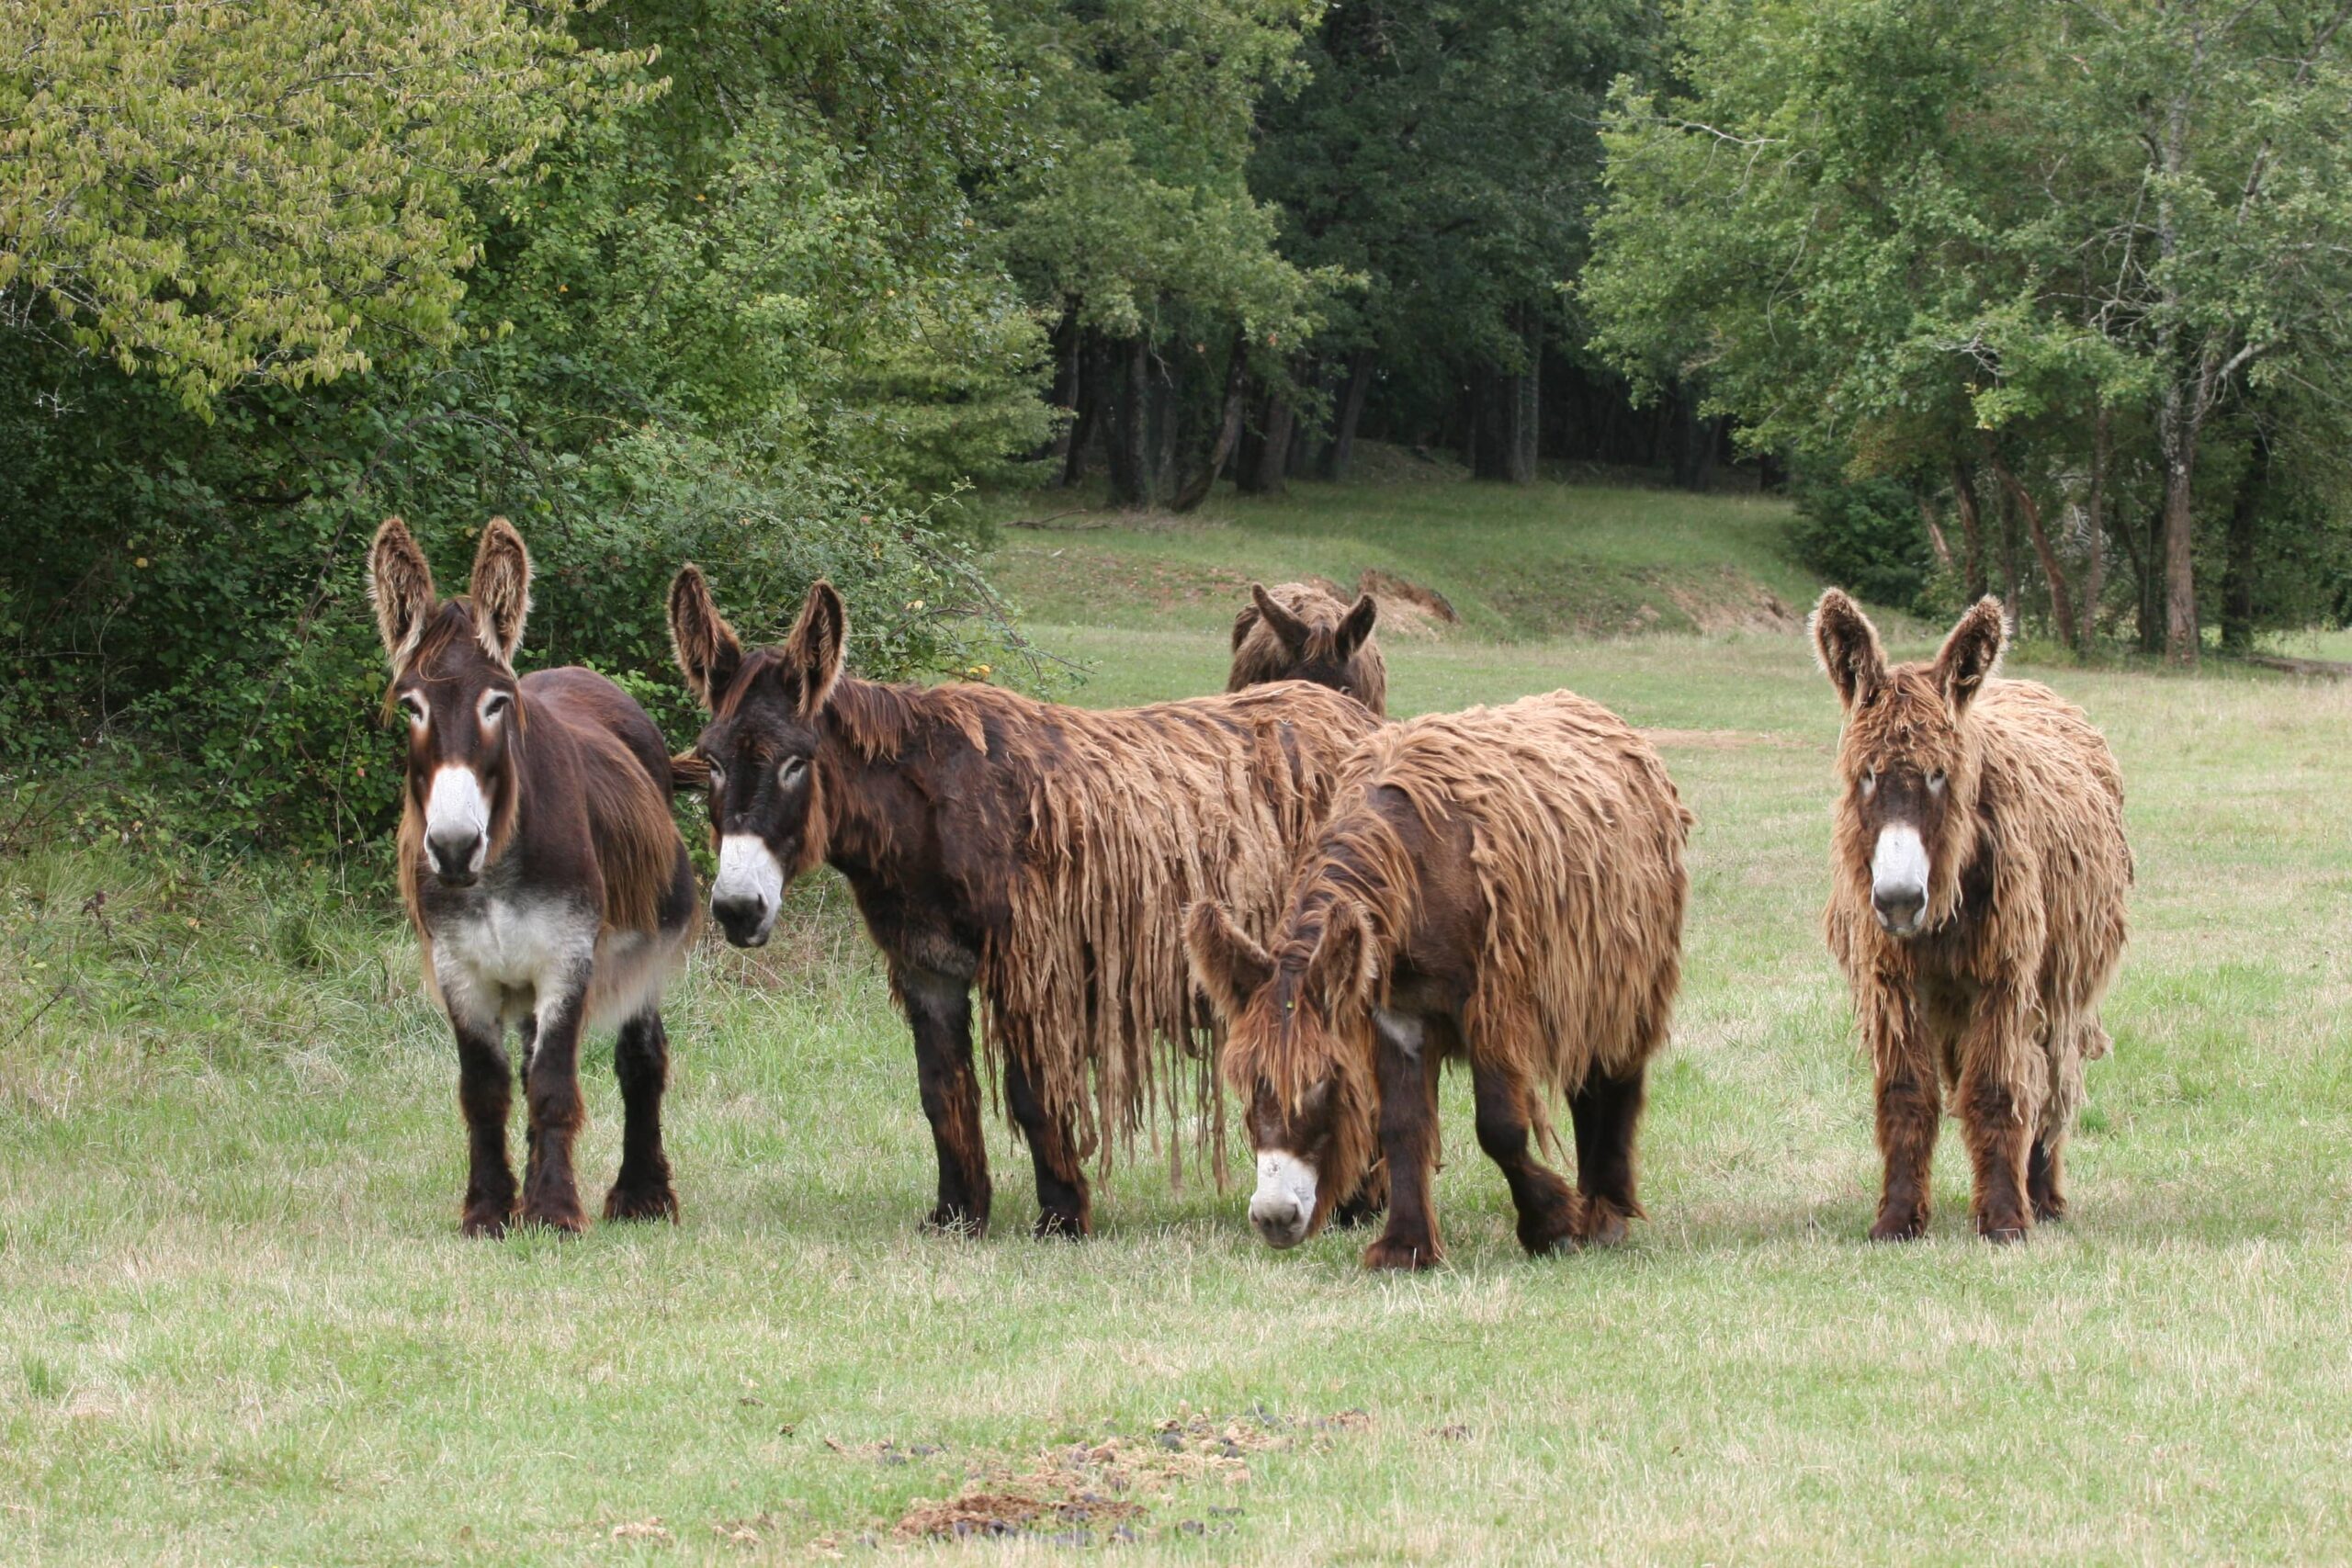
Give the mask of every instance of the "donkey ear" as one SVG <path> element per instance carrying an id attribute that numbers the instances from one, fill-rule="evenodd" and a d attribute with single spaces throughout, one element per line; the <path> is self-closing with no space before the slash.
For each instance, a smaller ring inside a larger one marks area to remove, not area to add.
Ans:
<path id="1" fill-rule="evenodd" d="M 1285 647 L 1295 654 L 1303 648 L 1309 634 L 1306 625 L 1280 604 L 1261 584 L 1253 582 L 1251 592 L 1254 604 L 1260 615 Z"/>
<path id="2" fill-rule="evenodd" d="M 396 672 L 402 668 L 418 640 L 436 596 L 431 572 L 423 553 L 401 518 L 392 515 L 382 522 L 372 542 L 368 567 L 368 589 L 386 651 Z"/>
<path id="3" fill-rule="evenodd" d="M 1255 626 L 1260 617 L 1254 603 L 1243 606 L 1236 613 L 1231 632 L 1231 651 L 1238 652 L 1251 627 Z"/>
<path id="4" fill-rule="evenodd" d="M 1962 615 L 1941 647 L 1934 666 L 1937 682 L 1956 718 L 1962 716 L 1996 671 L 2006 644 L 2006 626 L 2000 600 L 1989 595 L 1980 600 Z"/>
<path id="5" fill-rule="evenodd" d="M 669 626 L 676 661 L 688 684 L 706 710 L 712 710 L 731 687 L 743 661 L 741 640 L 718 609 L 704 575 L 695 564 L 688 561 L 676 574 L 670 591 L 668 607 Z"/>
<path id="6" fill-rule="evenodd" d="M 1334 634 L 1334 645 L 1340 658 L 1347 658 L 1368 640 L 1374 629 L 1377 615 L 1377 603 L 1371 595 L 1360 595 L 1340 623 Z"/>
<path id="7" fill-rule="evenodd" d="M 1272 959 L 1235 924 L 1225 908 L 1212 900 L 1193 904 L 1186 913 L 1183 936 L 1194 979 L 1208 995 L 1220 1019 L 1235 1019 L 1272 976 Z"/>
<path id="8" fill-rule="evenodd" d="M 1343 1005 L 1368 998 L 1374 981 L 1373 944 L 1363 915 L 1352 903 L 1334 902 L 1330 908 L 1326 928 L 1307 963 L 1303 987 L 1322 1010 L 1327 1021 L 1340 1011 Z"/>
<path id="9" fill-rule="evenodd" d="M 799 683 L 799 705 L 802 716 L 812 717 L 822 710 L 842 673 L 847 631 L 847 614 L 842 599 L 828 580 L 820 580 L 811 587 L 802 611 L 784 648 L 785 668 L 797 676 Z"/>
<path id="10" fill-rule="evenodd" d="M 522 637 L 530 605 L 529 592 L 531 563 L 520 535 L 503 516 L 492 517 L 483 529 L 470 577 L 469 591 L 477 618 L 477 636 L 486 652 L 510 669 Z"/>
<path id="11" fill-rule="evenodd" d="M 1877 689 L 1886 675 L 1884 653 L 1874 627 L 1858 605 L 1845 592 L 1831 587 L 1824 592 L 1811 617 L 1811 630 L 1817 660 L 1838 691 L 1843 705 L 1849 710 Z"/>

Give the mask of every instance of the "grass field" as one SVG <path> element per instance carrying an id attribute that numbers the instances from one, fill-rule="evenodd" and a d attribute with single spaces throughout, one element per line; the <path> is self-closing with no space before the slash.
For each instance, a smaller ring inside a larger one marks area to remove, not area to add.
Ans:
<path id="1" fill-rule="evenodd" d="M 1219 682 L 1229 598 L 1098 597 L 1122 562 L 1268 577 L 1385 565 L 1454 595 L 1469 630 L 1390 647 L 1394 703 L 1406 713 L 1570 684 L 1652 728 L 1698 817 L 1685 996 L 1644 1130 L 1645 1223 L 1623 1250 L 1532 1263 L 1516 1251 L 1503 1184 L 1471 1140 L 1464 1084 L 1450 1082 L 1441 1203 L 1453 1264 L 1426 1278 L 1365 1277 L 1343 1235 L 1274 1256 L 1248 1234 L 1243 1191 L 1171 1183 L 1148 1150 L 1121 1163 L 1098 1197 L 1099 1237 L 1081 1247 L 1029 1240 L 1026 1157 L 997 1132 L 998 1233 L 976 1244 L 918 1235 L 933 1170 L 904 1033 L 837 883 L 812 882 L 776 945 L 755 956 L 705 946 L 673 993 L 672 1134 L 684 1224 L 467 1245 L 454 1234 L 464 1158 L 450 1051 L 393 912 L 267 866 L 195 874 L 138 847 L 40 848 L 0 861 L 0 1561 L 140 1562 L 858 1561 L 917 1551 L 1027 1562 L 1095 1545 L 1127 1561 L 2302 1562 L 2352 1558 L 2352 1054 L 2346 1049 L 2352 866 L 2340 779 L 2352 703 L 2335 685 L 2037 669 L 2103 723 L 2124 765 L 2138 869 L 2133 935 L 2073 1162 L 2075 1219 L 1998 1251 L 1967 1235 L 1964 1158 L 1947 1132 L 1933 1238 L 1903 1249 L 1864 1244 L 1876 1187 L 1865 1070 L 1819 932 L 1835 702 L 1797 635 L 1752 631 L 1555 641 L 1497 606 L 1497 586 L 1615 554 L 1634 582 L 1665 583 L 1723 553 L 1800 604 L 1804 583 L 1771 556 L 1769 503 L 1551 490 L 1501 499 L 1329 491 L 1199 528 L 1007 536 L 1005 575 L 1038 612 L 1039 640 L 1099 662 L 1090 703 L 1197 692 Z M 1073 1504 L 1029 1534 L 989 1544 L 926 1543 L 919 1507 L 978 1491 Z M 582 1172 L 600 1184 L 617 1160 L 618 1106 L 598 1046 Z M 1593 515 L 1642 525 L 1596 540 Z"/>

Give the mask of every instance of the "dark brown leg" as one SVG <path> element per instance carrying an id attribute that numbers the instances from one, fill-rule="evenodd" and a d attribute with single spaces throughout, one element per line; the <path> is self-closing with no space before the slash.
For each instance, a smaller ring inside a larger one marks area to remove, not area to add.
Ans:
<path id="1" fill-rule="evenodd" d="M 1645 1096 L 1645 1065 L 1623 1077 L 1610 1077 L 1595 1071 L 1569 1100 L 1577 1156 L 1577 1187 L 1584 1199 L 1582 1240 L 1612 1246 L 1627 1239 L 1629 1220 L 1644 1214 L 1635 1194 L 1635 1139 Z"/>
<path id="2" fill-rule="evenodd" d="M 1980 1235 L 1996 1243 L 2022 1240 L 2030 1231 L 2033 1221 L 2025 1192 L 2029 1152 L 2041 1110 L 2038 1097 L 2015 1079 L 2012 1066 L 2022 1055 L 2023 1008 L 2006 987 L 1995 986 L 1981 994 L 1962 1042 L 1956 1102 L 1973 1170 L 1972 1210 Z"/>
<path id="3" fill-rule="evenodd" d="M 516 1184 L 508 1157 L 506 1124 L 511 1104 L 513 1078 L 499 1032 L 481 1032 L 453 1019 L 460 1066 L 459 1103 L 469 1128 L 469 1170 L 461 1224 L 463 1235 L 494 1237 L 503 1234 L 516 1203 Z"/>
<path id="4" fill-rule="evenodd" d="M 678 1208 L 662 1140 L 661 1109 L 667 1083 L 668 1044 L 660 1012 L 650 1010 L 623 1023 L 615 1049 L 615 1068 L 624 1105 L 623 1147 L 619 1172 L 605 1200 L 605 1217 L 608 1220 L 677 1219 Z"/>
<path id="5" fill-rule="evenodd" d="M 1872 1241 L 1914 1240 L 1925 1235 L 1929 1223 L 1932 1159 L 1941 1115 L 1940 1084 L 1934 1068 L 1907 1055 L 1890 1067 L 1883 1063 L 1878 1078 L 1876 1097 L 1877 1139 L 1884 1160 L 1884 1179 L 1879 1213 L 1869 1235 Z"/>
<path id="6" fill-rule="evenodd" d="M 1367 1225 L 1384 1213 L 1388 1205 L 1387 1177 L 1385 1165 L 1375 1164 L 1352 1196 L 1335 1206 L 1329 1224 L 1332 1228 L 1353 1229 Z"/>
<path id="7" fill-rule="evenodd" d="M 1375 1027 L 1375 1073 L 1380 1096 L 1379 1132 L 1385 1167 L 1389 1175 L 1389 1213 L 1384 1234 L 1366 1249 L 1362 1261 L 1366 1269 L 1418 1269 L 1434 1267 L 1442 1261 L 1442 1250 L 1429 1190 L 1437 1155 L 1437 1093 L 1439 1057 L 1424 1046 L 1427 1032 L 1419 1021 L 1380 1013 Z"/>
<path id="8" fill-rule="evenodd" d="M 1575 1247 L 1584 1227 L 1582 1197 L 1568 1183 L 1536 1159 L 1532 1147 L 1530 1088 L 1523 1078 L 1490 1065 L 1473 1061 L 1476 1134 L 1482 1148 L 1502 1170 L 1518 1213 L 1517 1235 L 1532 1257 Z"/>
<path id="9" fill-rule="evenodd" d="M 2039 1223 L 2057 1223 L 2066 1218 L 2067 1203 L 2064 1194 L 2064 1141 L 2055 1135 L 2046 1134 L 2035 1139 L 2029 1153 L 2028 1174 L 2028 1191 L 2035 1221 Z"/>
<path id="10" fill-rule="evenodd" d="M 1031 1151 L 1040 1208 L 1035 1235 L 1080 1239 L 1091 1232 L 1091 1194 L 1081 1161 L 1076 1156 L 1066 1120 L 1050 1115 L 1035 1088 L 1031 1076 L 1018 1057 L 1009 1057 L 1005 1065 L 1005 1089 L 1009 1106 Z"/>
<path id="11" fill-rule="evenodd" d="M 939 1169 L 937 1201 L 925 1222 L 927 1228 L 978 1236 L 987 1230 L 992 1194 L 980 1116 L 980 1096 L 972 1061 L 968 982 L 927 972 L 909 972 L 901 976 L 900 987 L 914 1040 L 922 1104 L 933 1134 Z"/>
<path id="12" fill-rule="evenodd" d="M 582 1106 L 577 1071 L 584 986 L 579 993 L 541 1007 L 526 1089 L 526 1105 L 534 1147 L 523 1190 L 521 1220 L 570 1234 L 584 1231 L 587 1222 L 579 1201 L 572 1163 L 573 1143 L 582 1121 Z"/>

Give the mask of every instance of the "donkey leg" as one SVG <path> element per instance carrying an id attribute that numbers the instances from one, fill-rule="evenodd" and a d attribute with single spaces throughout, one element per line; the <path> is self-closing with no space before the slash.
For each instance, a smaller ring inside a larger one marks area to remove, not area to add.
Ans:
<path id="1" fill-rule="evenodd" d="M 1035 1235 L 1080 1239 L 1091 1233 L 1091 1192 L 1081 1160 L 1077 1157 L 1067 1119 L 1051 1114 L 1037 1093 L 1032 1075 L 1018 1057 L 1009 1055 L 1005 1065 L 1005 1089 L 1008 1103 L 1032 1155 L 1040 1208 Z"/>
<path id="2" fill-rule="evenodd" d="M 542 1000 L 526 1095 L 535 1149 L 523 1190 L 522 1220 L 570 1234 L 585 1230 L 587 1222 L 579 1201 L 572 1161 L 573 1142 L 584 1116 L 577 1070 L 584 987 L 569 996 Z"/>
<path id="3" fill-rule="evenodd" d="M 1375 1076 L 1380 1096 L 1379 1132 L 1385 1167 L 1389 1176 L 1389 1212 L 1384 1234 L 1365 1249 L 1363 1267 L 1378 1269 L 1418 1269 L 1438 1266 L 1443 1256 L 1430 1191 L 1438 1149 L 1437 1099 L 1439 1057 L 1425 1048 L 1426 1029 L 1419 1020 L 1382 1010 L 1375 1013 Z"/>
<path id="4" fill-rule="evenodd" d="M 1353 1229 L 1367 1225 L 1385 1213 L 1388 1205 L 1387 1175 L 1385 1166 L 1376 1165 L 1366 1175 L 1354 1194 L 1336 1205 L 1329 1224 L 1334 1229 Z"/>
<path id="5" fill-rule="evenodd" d="M 2064 1133 L 2046 1132 L 2035 1137 L 2028 1156 L 2028 1195 L 2036 1223 L 2055 1223 L 2064 1221 L 2067 1213 L 2064 1170 Z"/>
<path id="6" fill-rule="evenodd" d="M 980 1095 L 973 1067 L 970 1032 L 969 981 L 949 976 L 910 970 L 899 975 L 899 985 L 913 1035 L 922 1102 L 933 1134 L 939 1169 L 937 1203 L 924 1222 L 928 1228 L 979 1235 L 987 1230 L 992 1193 L 980 1117 Z"/>
<path id="7" fill-rule="evenodd" d="M 615 1049 L 615 1069 L 624 1105 L 623 1147 L 619 1171 L 605 1199 L 605 1216 L 607 1220 L 677 1219 L 678 1206 L 662 1140 L 660 1112 L 667 1081 L 668 1040 L 659 1011 L 650 1008 L 623 1023 Z"/>
<path id="8" fill-rule="evenodd" d="M 516 1184 L 507 1153 L 507 1123 L 514 1081 L 499 1029 L 494 1021 L 487 1028 L 452 1017 L 460 1066 L 459 1103 L 469 1129 L 469 1168 L 460 1233 L 468 1236 L 498 1236 L 504 1232 L 516 1203 Z"/>
<path id="9" fill-rule="evenodd" d="M 2023 1240 L 2032 1226 L 2032 1214 L 2026 1194 L 2029 1154 L 2041 1112 L 2042 1085 L 2033 1080 L 2041 1075 L 2018 1070 L 2027 1064 L 2021 1045 L 2022 1008 L 2005 987 L 1996 986 L 1984 993 L 1962 1042 L 1957 1098 L 1973 1174 L 1972 1209 L 1980 1235 L 1995 1243 Z"/>
<path id="10" fill-rule="evenodd" d="M 1881 1203 L 1869 1236 L 1872 1241 L 1912 1240 L 1926 1234 L 1929 1223 L 1932 1159 L 1941 1115 L 1941 1084 L 1934 1066 L 1907 1058 L 1880 1066 L 1876 1087 L 1876 1133 L 1884 1169 Z"/>
<path id="11" fill-rule="evenodd" d="M 1532 1150 L 1531 1089 L 1523 1076 L 1474 1059 L 1473 1066 L 1476 1134 L 1482 1148 L 1502 1171 L 1518 1213 L 1517 1236 L 1532 1257 L 1576 1247 L 1586 1231 L 1582 1195 L 1536 1158 Z"/>
<path id="12" fill-rule="evenodd" d="M 1645 1101 L 1646 1064 L 1618 1078 L 1594 1070 L 1569 1100 L 1577 1156 L 1577 1187 L 1584 1199 L 1582 1239 L 1612 1246 L 1626 1239 L 1629 1221 L 1644 1214 L 1635 1194 L 1635 1138 Z"/>

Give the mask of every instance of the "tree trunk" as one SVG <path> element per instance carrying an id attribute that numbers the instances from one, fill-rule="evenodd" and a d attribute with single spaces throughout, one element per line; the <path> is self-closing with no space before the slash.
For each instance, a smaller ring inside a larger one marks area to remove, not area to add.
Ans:
<path id="1" fill-rule="evenodd" d="M 1082 337 L 1078 323 L 1077 309 L 1074 305 L 1066 309 L 1050 339 L 1053 349 L 1054 378 L 1047 397 L 1050 409 L 1074 412 L 1080 386 L 1080 353 Z M 1051 436 L 1027 455 L 1029 460 L 1041 461 L 1049 457 L 1066 458 L 1075 422 L 1060 421 Z"/>
<path id="2" fill-rule="evenodd" d="M 1147 344 L 1139 337 L 1114 344 L 1109 356 L 1113 385 L 1109 389 L 1113 401 L 1108 459 L 1113 503 L 1128 509 L 1149 505 L 1152 488 L 1149 452 L 1149 389 Z"/>
<path id="3" fill-rule="evenodd" d="M 1953 570 L 1954 561 L 1949 543 L 1939 521 L 1934 498 L 1924 484 L 1916 488 L 1917 504 L 1935 558 L 1939 567 L 1946 571 Z"/>
<path id="4" fill-rule="evenodd" d="M 2088 536 L 2082 612 L 2080 626 L 2086 644 L 2097 637 L 2105 576 L 2106 554 L 2105 485 L 2112 459 L 2111 412 L 2102 404 L 2096 417 L 2089 491 L 2086 508 Z"/>
<path id="5" fill-rule="evenodd" d="M 2261 502 L 2270 475 L 2271 451 L 2267 435 L 2257 427 L 2233 506 L 2227 538 L 2222 596 L 2222 651 L 2241 657 L 2252 650 L 2255 611 L 2255 586 Z"/>
<path id="6" fill-rule="evenodd" d="M 2193 551 L 2195 436 L 2184 428 L 2172 429 L 2165 434 L 2162 568 L 2165 612 L 2165 655 L 2168 663 L 2193 670 L 2198 661 L 2199 642 L 2194 580 Z M 2168 404 L 2177 396 L 2176 392 L 2165 399 Z M 2168 415 L 2165 423 L 2173 425 L 2175 419 Z"/>
<path id="7" fill-rule="evenodd" d="M 1286 489 L 1285 477 L 1293 428 L 1296 419 L 1289 398 L 1277 394 L 1269 399 L 1263 435 L 1255 453 L 1253 481 L 1248 488 L 1256 494 L 1279 495 Z"/>
<path id="8" fill-rule="evenodd" d="M 1091 333 L 1081 333 L 1074 356 L 1075 419 L 1068 434 L 1068 443 L 1060 484 L 1067 489 L 1083 481 L 1087 454 L 1099 431 L 1109 361 L 1099 342 Z"/>
<path id="9" fill-rule="evenodd" d="M 1523 374 L 1518 378 L 1514 424 L 1519 442 L 1513 455 L 1512 483 L 1532 483 L 1540 470 L 1541 423 L 1542 318 L 1532 313 L 1526 334 L 1528 363 Z"/>
<path id="10" fill-rule="evenodd" d="M 1208 497 L 1216 478 L 1233 452 L 1242 428 L 1248 382 L 1246 337 L 1238 333 L 1231 348 L 1225 385 L 1220 423 L 1205 462 L 1191 479 L 1187 480 L 1172 502 L 1172 510 L 1181 513 L 1194 510 Z"/>
<path id="11" fill-rule="evenodd" d="M 2075 617 L 2072 590 L 2050 541 L 2036 501 L 1996 453 L 1987 451 L 1988 463 L 2027 522 L 2035 551 L 2048 584 L 2052 614 L 2062 643 L 2072 650 L 2081 649 Z"/>
<path id="12" fill-rule="evenodd" d="M 2146 528 L 2146 548 L 2144 553 L 2134 552 L 2140 578 L 2139 639 L 2143 651 L 2154 656 L 2164 650 L 2164 600 L 2162 591 L 2162 568 L 2165 510 L 2161 501 L 2151 512 Z"/>
<path id="13" fill-rule="evenodd" d="M 1984 595 L 1987 586 L 1980 502 L 1974 488 L 1973 472 L 1964 461 L 1955 457 L 1951 469 L 1956 508 L 1962 525 L 1965 551 L 1964 578 L 1967 593 L 1972 603 Z"/>
<path id="14" fill-rule="evenodd" d="M 1351 354 L 1346 379 L 1341 392 L 1333 437 L 1321 463 L 1321 477 L 1329 480 L 1340 480 L 1347 477 L 1360 422 L 1373 376 L 1374 355 L 1370 349 L 1359 349 Z"/>

